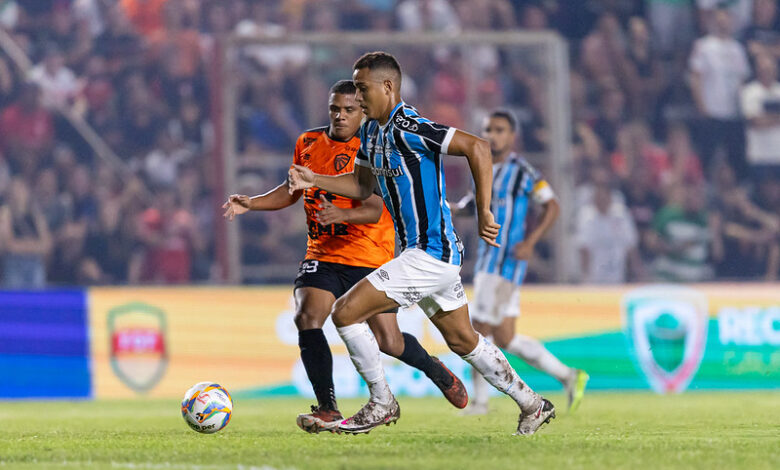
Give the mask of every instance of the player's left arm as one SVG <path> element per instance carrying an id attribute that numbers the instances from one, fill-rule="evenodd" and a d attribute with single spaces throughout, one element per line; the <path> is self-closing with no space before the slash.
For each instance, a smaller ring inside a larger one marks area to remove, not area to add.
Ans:
<path id="1" fill-rule="evenodd" d="M 466 157 L 475 183 L 474 198 L 478 220 L 480 237 L 488 244 L 494 246 L 499 246 L 496 240 L 501 226 L 496 223 L 490 208 L 492 185 L 492 159 L 489 145 L 487 141 L 471 134 L 458 130 L 450 129 L 454 131 L 444 153 L 451 155 Z"/>
<path id="2" fill-rule="evenodd" d="M 352 224 L 369 224 L 376 223 L 380 220 L 384 207 L 383 199 L 374 193 L 372 196 L 362 202 L 360 206 L 353 208 L 341 208 L 336 206 L 321 195 L 321 210 L 317 212 L 316 218 L 320 224 L 325 225 L 344 222 Z"/>
<path id="3" fill-rule="evenodd" d="M 532 192 L 532 196 L 533 200 L 542 206 L 542 212 L 541 219 L 538 225 L 528 234 L 524 240 L 516 244 L 513 248 L 513 254 L 517 259 L 528 260 L 533 256 L 535 246 L 538 242 L 547 232 L 552 227 L 560 212 L 560 207 L 558 201 L 548 183 L 544 180 L 539 180 L 534 185 Z"/>

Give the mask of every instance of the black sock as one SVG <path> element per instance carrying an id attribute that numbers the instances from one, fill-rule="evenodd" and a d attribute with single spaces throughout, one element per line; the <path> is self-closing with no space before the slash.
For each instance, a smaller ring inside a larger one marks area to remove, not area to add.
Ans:
<path id="1" fill-rule="evenodd" d="M 437 385 L 443 384 L 445 388 L 451 386 L 453 382 L 452 378 L 441 365 L 434 360 L 420 344 L 415 337 L 407 333 L 403 333 L 405 347 L 403 353 L 397 358 L 405 363 L 422 371 Z"/>
<path id="2" fill-rule="evenodd" d="M 299 345 L 302 361 L 321 409 L 337 410 L 333 380 L 333 361 L 331 352 L 322 328 L 299 331 Z"/>

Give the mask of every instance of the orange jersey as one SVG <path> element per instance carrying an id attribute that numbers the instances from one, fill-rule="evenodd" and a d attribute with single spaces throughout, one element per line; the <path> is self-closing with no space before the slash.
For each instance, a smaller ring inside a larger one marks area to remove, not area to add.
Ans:
<path id="1" fill-rule="evenodd" d="M 380 220 L 373 224 L 362 224 L 338 223 L 325 226 L 319 224 L 315 217 L 321 202 L 320 197 L 324 196 L 339 208 L 358 208 L 362 202 L 329 193 L 315 187 L 305 190 L 303 196 L 308 228 L 308 242 L 306 258 L 329 262 L 361 267 L 378 267 L 394 258 L 395 240 L 395 231 L 392 218 L 384 206 Z M 327 126 L 304 132 L 297 140 L 294 157 L 294 164 L 308 167 L 316 173 L 327 175 L 336 175 L 353 172 L 354 160 L 360 144 L 360 139 L 356 136 L 346 142 L 333 140 L 327 136 Z"/>

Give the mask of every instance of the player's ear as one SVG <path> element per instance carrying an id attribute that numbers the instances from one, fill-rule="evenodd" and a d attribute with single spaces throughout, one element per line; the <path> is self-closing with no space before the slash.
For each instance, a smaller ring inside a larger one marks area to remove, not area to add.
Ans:
<path id="1" fill-rule="evenodd" d="M 383 84 L 386 94 L 392 94 L 394 86 L 393 82 L 390 80 L 384 80 Z"/>

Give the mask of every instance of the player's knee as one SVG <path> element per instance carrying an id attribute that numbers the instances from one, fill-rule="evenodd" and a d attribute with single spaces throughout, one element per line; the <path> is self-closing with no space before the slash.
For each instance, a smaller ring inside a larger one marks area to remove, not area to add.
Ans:
<path id="1" fill-rule="evenodd" d="M 478 340 L 477 334 L 472 330 L 470 331 L 463 331 L 450 335 L 445 339 L 449 348 L 455 353 L 461 356 L 468 354 L 473 351 L 477 344 Z"/>
<path id="2" fill-rule="evenodd" d="M 327 317 L 327 315 L 319 314 L 310 310 L 303 310 L 295 312 L 294 323 L 299 331 L 311 329 L 322 328 L 324 321 Z"/>
<path id="3" fill-rule="evenodd" d="M 342 327 L 354 323 L 351 317 L 351 302 L 345 295 L 336 300 L 331 311 L 331 319 L 336 327 Z"/>

